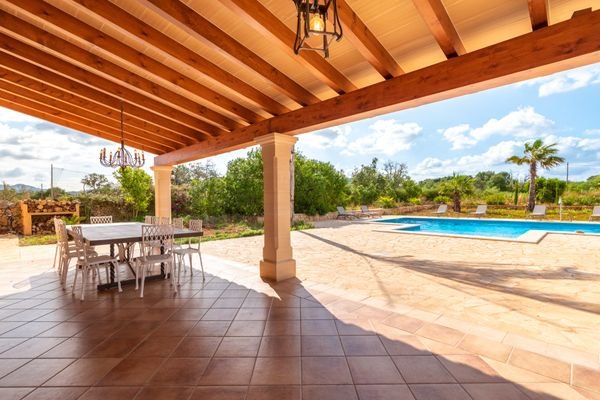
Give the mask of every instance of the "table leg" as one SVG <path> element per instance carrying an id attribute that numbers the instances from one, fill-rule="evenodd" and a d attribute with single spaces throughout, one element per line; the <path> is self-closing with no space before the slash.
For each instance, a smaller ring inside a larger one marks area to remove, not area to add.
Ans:
<path id="1" fill-rule="evenodd" d="M 115 273 L 114 266 L 111 262 L 110 267 L 110 282 L 113 283 L 115 282 Z M 115 251 L 114 244 L 110 244 L 110 254 L 111 258 L 114 258 Z"/>

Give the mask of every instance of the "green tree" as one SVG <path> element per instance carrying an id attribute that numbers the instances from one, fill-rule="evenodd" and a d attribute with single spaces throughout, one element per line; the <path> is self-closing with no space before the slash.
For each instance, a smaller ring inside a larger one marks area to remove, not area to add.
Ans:
<path id="1" fill-rule="evenodd" d="M 95 192 L 100 190 L 104 187 L 109 185 L 108 180 L 105 175 L 101 174 L 93 173 L 85 175 L 81 182 L 83 186 L 83 191 L 85 192 L 87 187 L 91 192 Z"/>
<path id="2" fill-rule="evenodd" d="M 18 196 L 18 195 L 15 189 L 11 188 L 6 182 L 3 182 L 3 186 L 1 191 L 0 192 L 0 200 L 13 201 L 17 200 Z"/>
<path id="3" fill-rule="evenodd" d="M 440 192 L 446 195 L 451 196 L 453 204 L 453 210 L 456 212 L 461 212 L 461 199 L 463 196 L 472 195 L 474 188 L 473 184 L 473 180 L 470 176 L 462 175 L 454 175 L 451 179 L 442 183 L 440 188 Z"/>
<path id="4" fill-rule="evenodd" d="M 555 148 L 556 144 L 545 145 L 542 139 L 538 139 L 530 143 L 525 143 L 523 156 L 519 156 L 515 155 L 508 158 L 506 162 L 518 165 L 529 165 L 529 185 L 528 210 L 532 211 L 535 206 L 536 200 L 536 181 L 538 166 L 546 170 L 564 163 L 564 158 L 557 156 L 558 150 Z"/>
<path id="5" fill-rule="evenodd" d="M 225 211 L 230 214 L 245 215 L 262 215 L 263 211 L 264 196 L 263 191 L 263 167 L 262 154 L 259 148 L 248 152 L 247 157 L 233 160 L 228 163 L 227 170 L 224 180 L 225 191 L 226 195 L 225 204 Z"/>
<path id="6" fill-rule="evenodd" d="M 560 196 L 562 196 L 566 189 L 566 181 L 555 178 L 549 178 L 539 177 L 536 182 L 537 190 L 536 199 L 542 202 L 551 203 L 557 203 Z"/>
<path id="7" fill-rule="evenodd" d="M 140 212 L 145 212 L 147 209 L 153 195 L 152 184 L 152 178 L 144 170 L 128 167 L 117 169 L 114 173 L 114 177 L 119 183 L 124 197 L 125 203 L 132 207 L 133 217 L 137 218 Z"/>
<path id="8" fill-rule="evenodd" d="M 378 169 L 378 159 L 373 157 L 371 164 L 363 165 L 353 171 L 351 181 L 351 191 L 352 201 L 356 204 L 364 204 L 369 205 L 374 203 L 379 197 L 385 193 L 386 180 L 383 174 Z"/>
<path id="9" fill-rule="evenodd" d="M 315 160 L 309 159 L 297 152 L 295 158 L 295 185 L 294 206 L 295 212 L 308 214 L 309 215 L 323 214 L 335 210 L 336 206 L 343 205 L 347 202 L 348 182 L 342 171 L 336 170 L 332 164 Z"/>
<path id="10" fill-rule="evenodd" d="M 218 177 L 212 177 L 207 179 L 192 181 L 190 188 L 191 208 L 192 214 L 198 217 L 205 218 L 208 216 L 220 216 L 224 214 L 226 194 L 224 178 Z"/>

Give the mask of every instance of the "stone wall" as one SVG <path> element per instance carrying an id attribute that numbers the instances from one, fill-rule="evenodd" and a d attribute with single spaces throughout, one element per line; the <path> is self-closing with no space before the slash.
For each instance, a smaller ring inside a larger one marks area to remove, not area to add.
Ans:
<path id="1" fill-rule="evenodd" d="M 22 232 L 21 218 L 20 207 L 18 203 L 14 203 L 6 201 L 0 201 L 0 234 L 12 232 Z"/>

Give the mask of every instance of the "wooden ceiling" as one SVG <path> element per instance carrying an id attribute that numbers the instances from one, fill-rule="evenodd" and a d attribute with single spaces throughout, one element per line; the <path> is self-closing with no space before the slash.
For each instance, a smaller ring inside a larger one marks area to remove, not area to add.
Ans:
<path id="1" fill-rule="evenodd" d="M 590 63 L 600 61 L 600 13 L 597 0 L 337 0 L 345 38 L 333 43 L 329 60 L 314 52 L 292 53 L 296 15 L 292 0 L 0 0 L 0 105 L 109 140 L 119 141 L 120 104 L 124 106 L 125 143 L 157 155 L 156 164 L 180 163 L 246 146 L 256 137 L 271 132 L 296 134 L 335 124 L 397 110 Z"/>

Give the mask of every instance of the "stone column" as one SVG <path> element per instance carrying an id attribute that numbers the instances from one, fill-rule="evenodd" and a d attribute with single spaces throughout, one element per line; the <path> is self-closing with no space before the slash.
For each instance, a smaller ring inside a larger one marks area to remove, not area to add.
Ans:
<path id="1" fill-rule="evenodd" d="M 155 217 L 171 217 L 171 173 L 174 166 L 154 166 L 150 168 L 154 171 L 155 201 Z"/>
<path id="2" fill-rule="evenodd" d="M 264 238 L 263 259 L 260 263 L 260 274 L 263 279 L 277 281 L 288 279 L 296 276 L 296 263 L 293 258 L 290 233 L 291 225 L 290 194 L 290 164 L 292 147 L 297 140 L 295 137 L 276 133 L 272 133 L 255 139 L 256 143 L 261 145 L 263 161 L 264 189 Z"/>

